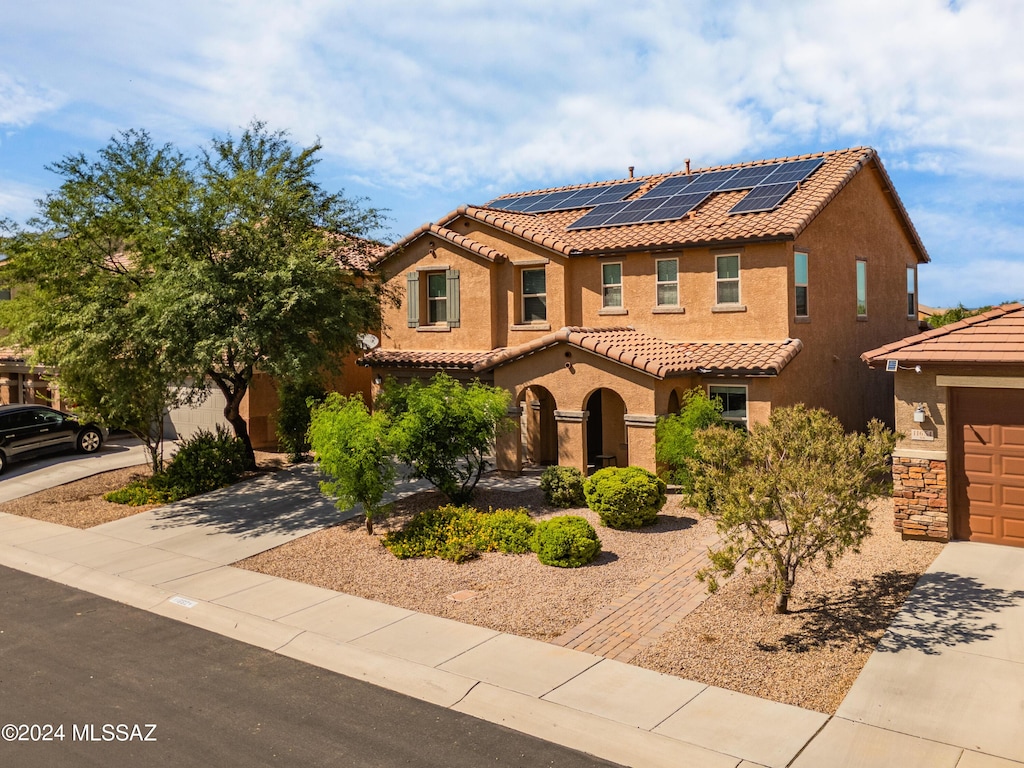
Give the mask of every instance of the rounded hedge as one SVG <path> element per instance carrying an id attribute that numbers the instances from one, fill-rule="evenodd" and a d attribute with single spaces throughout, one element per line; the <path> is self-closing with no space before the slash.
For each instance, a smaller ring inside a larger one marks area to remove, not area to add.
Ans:
<path id="1" fill-rule="evenodd" d="M 639 467 L 630 466 L 622 468 L 610 467 L 598 471 L 585 482 L 584 491 L 589 508 L 598 514 L 603 525 L 617 529 L 631 529 L 653 524 L 667 500 L 665 482 L 649 471 Z"/>
<path id="2" fill-rule="evenodd" d="M 576 516 L 560 516 L 538 523 L 531 538 L 531 547 L 542 564 L 559 567 L 580 567 L 593 561 L 601 551 L 601 543 L 594 528 L 584 518 Z"/>
<path id="3" fill-rule="evenodd" d="M 563 508 L 580 507 L 586 503 L 583 489 L 584 477 L 580 470 L 574 467 L 558 466 L 549 466 L 543 472 L 540 479 L 540 486 L 547 504 Z"/>

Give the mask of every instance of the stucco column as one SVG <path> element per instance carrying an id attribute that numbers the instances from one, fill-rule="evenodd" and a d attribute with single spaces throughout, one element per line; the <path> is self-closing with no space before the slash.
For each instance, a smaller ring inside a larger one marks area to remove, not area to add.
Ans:
<path id="1" fill-rule="evenodd" d="M 495 453 L 496 469 L 503 471 L 520 473 L 522 469 L 522 438 L 520 424 L 523 409 L 511 405 L 507 410 L 508 417 L 514 421 L 514 427 L 506 430 L 499 430 L 496 439 Z"/>
<path id="2" fill-rule="evenodd" d="M 657 419 L 656 415 L 636 414 L 626 414 L 624 417 L 629 455 L 629 464 L 646 469 L 653 473 L 657 472 L 655 456 L 655 430 Z"/>
<path id="3" fill-rule="evenodd" d="M 586 457 L 586 423 L 589 411 L 566 411 L 554 410 L 554 416 L 558 433 L 558 463 L 562 466 L 576 467 L 585 475 L 587 470 Z"/>

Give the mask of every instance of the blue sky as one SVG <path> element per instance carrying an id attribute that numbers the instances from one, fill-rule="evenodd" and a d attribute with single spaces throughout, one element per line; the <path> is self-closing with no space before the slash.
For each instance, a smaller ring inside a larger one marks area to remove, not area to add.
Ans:
<path id="1" fill-rule="evenodd" d="M 156 140 L 192 149 L 258 118 L 302 143 L 324 142 L 321 183 L 390 210 L 392 239 L 465 203 L 481 203 L 504 192 L 623 177 L 631 164 L 639 175 L 680 169 L 687 157 L 697 167 L 861 145 L 876 147 L 933 259 L 920 270 L 921 302 L 934 306 L 977 305 L 1024 298 L 1024 7 L 1018 0 L 802 0 L 599 2 L 528 0 L 523 2 L 286 0 L 36 1 L 6 4 L 0 35 L 0 215 L 23 221 L 35 210 L 33 201 L 59 182 L 43 166 L 73 152 L 95 153 L 119 130 L 144 127 Z"/>

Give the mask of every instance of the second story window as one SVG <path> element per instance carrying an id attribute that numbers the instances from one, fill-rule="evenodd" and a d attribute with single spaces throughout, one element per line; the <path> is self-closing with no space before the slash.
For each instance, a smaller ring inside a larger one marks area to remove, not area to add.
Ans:
<path id="1" fill-rule="evenodd" d="M 447 290 L 447 281 L 445 273 L 427 273 L 427 289 L 428 311 L 427 322 L 432 325 L 446 324 L 448 319 L 447 307 L 448 303 Z"/>
<path id="2" fill-rule="evenodd" d="M 739 254 L 716 256 L 716 304 L 721 305 L 740 304 Z"/>
<path id="3" fill-rule="evenodd" d="M 917 318 L 916 290 L 916 270 L 912 267 L 907 267 L 907 314 L 908 318 Z"/>
<path id="4" fill-rule="evenodd" d="M 866 280 L 866 262 L 859 259 L 856 263 L 856 311 L 859 318 L 867 317 L 866 296 L 867 285 Z"/>
<path id="5" fill-rule="evenodd" d="M 546 304 L 546 270 L 542 269 L 523 269 L 522 274 L 522 323 L 542 323 L 547 321 Z"/>
<path id="6" fill-rule="evenodd" d="M 660 307 L 679 307 L 678 263 L 678 259 L 664 259 L 656 261 L 656 305 Z"/>
<path id="7" fill-rule="evenodd" d="M 795 317 L 808 317 L 808 254 L 803 252 L 794 252 L 794 280 L 795 302 Z"/>
<path id="8" fill-rule="evenodd" d="M 460 289 L 459 270 L 442 269 L 434 271 L 423 271 L 411 272 L 406 275 L 407 287 L 405 300 L 407 311 L 407 325 L 411 328 L 439 330 L 460 327 Z"/>
<path id="9" fill-rule="evenodd" d="M 607 263 L 602 265 L 602 308 L 621 308 L 623 304 L 622 283 L 622 263 Z"/>

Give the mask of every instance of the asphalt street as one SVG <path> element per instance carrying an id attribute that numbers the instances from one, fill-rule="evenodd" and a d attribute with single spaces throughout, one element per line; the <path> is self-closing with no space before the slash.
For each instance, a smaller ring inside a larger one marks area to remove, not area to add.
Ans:
<path id="1" fill-rule="evenodd" d="M 422 766 L 469 767 L 492 766 L 608 766 L 612 764 L 489 723 L 339 675 L 201 630 L 20 572 L 0 567 L 0 765 L 33 768 L 45 766 Z"/>

